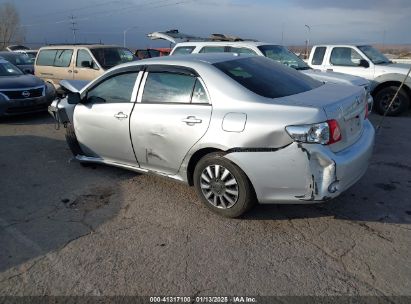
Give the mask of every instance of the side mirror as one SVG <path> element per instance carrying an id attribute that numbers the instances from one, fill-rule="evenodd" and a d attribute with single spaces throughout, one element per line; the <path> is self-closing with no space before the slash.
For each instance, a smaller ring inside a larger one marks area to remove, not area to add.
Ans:
<path id="1" fill-rule="evenodd" d="M 368 67 L 370 66 L 368 61 L 364 59 L 361 59 L 359 63 L 359 66 L 366 68 L 370 68 Z"/>
<path id="2" fill-rule="evenodd" d="M 92 68 L 93 65 L 92 62 L 88 61 L 82 61 L 81 63 L 81 67 L 84 68 Z"/>
<path id="3" fill-rule="evenodd" d="M 81 101 L 81 97 L 79 93 L 74 93 L 70 92 L 69 94 L 68 92 L 67 102 L 70 104 L 79 104 Z"/>

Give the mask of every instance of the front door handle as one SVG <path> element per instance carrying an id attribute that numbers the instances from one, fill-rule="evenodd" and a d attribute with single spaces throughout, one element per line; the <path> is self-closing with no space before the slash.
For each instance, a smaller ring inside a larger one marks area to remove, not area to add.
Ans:
<path id="1" fill-rule="evenodd" d="M 124 119 L 128 117 L 128 115 L 123 113 L 124 112 L 120 112 L 114 115 L 114 117 L 118 119 Z"/>
<path id="2" fill-rule="evenodd" d="M 189 125 L 193 125 L 195 124 L 202 123 L 202 120 L 197 118 L 194 116 L 189 116 L 186 118 L 182 119 L 182 122 L 184 122 Z"/>
<path id="3" fill-rule="evenodd" d="M 327 70 L 327 71 L 332 72 L 334 70 L 330 68 L 328 69 Z"/>

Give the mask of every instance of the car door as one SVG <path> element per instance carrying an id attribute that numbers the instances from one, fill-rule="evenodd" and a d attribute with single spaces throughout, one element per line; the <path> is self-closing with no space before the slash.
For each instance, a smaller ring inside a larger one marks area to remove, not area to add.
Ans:
<path id="1" fill-rule="evenodd" d="M 75 64 L 73 71 L 75 81 L 76 80 L 92 80 L 96 78 L 103 73 L 99 66 L 90 54 L 89 50 L 80 48 L 82 49 L 77 49 Z"/>
<path id="2" fill-rule="evenodd" d="M 329 61 L 329 65 L 325 68 L 328 70 L 362 77 L 368 79 L 374 79 L 374 68 L 372 63 L 368 59 L 364 57 L 352 47 L 333 47 L 330 52 Z M 369 67 L 364 67 L 360 65 L 360 60 L 365 60 L 369 63 Z"/>
<path id="3" fill-rule="evenodd" d="M 187 70 L 169 67 L 161 68 L 149 67 L 144 76 L 130 123 L 131 136 L 137 158 L 142 168 L 168 174 L 176 174 L 185 156 L 192 146 L 206 133 L 211 117 L 212 107 L 205 86 L 200 77 Z"/>
<path id="4" fill-rule="evenodd" d="M 74 66 L 73 58 L 73 49 L 57 49 L 56 55 L 54 60 L 53 69 L 54 75 L 58 82 L 62 80 L 69 79 L 73 79 L 73 64 Z"/>
<path id="5" fill-rule="evenodd" d="M 89 156 L 101 158 L 108 162 L 114 162 L 134 166 L 139 165 L 134 154 L 130 138 L 129 127 L 130 116 L 133 108 L 137 93 L 137 87 L 142 75 L 137 71 L 119 71 L 104 78 L 85 92 L 84 101 L 76 106 L 74 112 L 74 125 L 76 136 L 83 151 Z"/>

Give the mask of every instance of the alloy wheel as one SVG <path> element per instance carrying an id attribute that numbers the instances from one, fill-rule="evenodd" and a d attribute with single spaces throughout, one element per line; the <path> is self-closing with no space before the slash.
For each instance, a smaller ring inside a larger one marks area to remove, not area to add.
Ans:
<path id="1" fill-rule="evenodd" d="M 202 193 L 209 203 L 218 208 L 223 209 L 227 209 L 233 207 L 237 203 L 239 196 L 239 190 L 238 183 L 236 179 L 232 173 L 226 168 L 220 165 L 208 165 L 203 171 L 201 175 L 200 181 L 200 185 Z"/>

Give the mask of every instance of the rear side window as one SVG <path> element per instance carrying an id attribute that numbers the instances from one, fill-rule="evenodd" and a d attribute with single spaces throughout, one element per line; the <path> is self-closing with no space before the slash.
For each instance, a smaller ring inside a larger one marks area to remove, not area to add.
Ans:
<path id="1" fill-rule="evenodd" d="M 142 103 L 190 103 L 192 94 L 196 80 L 196 77 L 180 74 L 161 72 L 153 72 L 148 74 L 142 98 Z"/>
<path id="2" fill-rule="evenodd" d="M 192 98 L 191 102 L 197 104 L 208 104 L 209 102 L 206 91 L 200 81 L 200 80 L 197 79 L 195 84 L 192 96 Z"/>
<path id="3" fill-rule="evenodd" d="M 41 66 L 53 66 L 54 64 L 54 60 L 56 56 L 57 50 L 43 50 L 39 52 L 37 60 L 36 65 Z"/>
<path id="4" fill-rule="evenodd" d="M 73 50 L 69 49 L 58 49 L 56 50 L 44 50 L 40 51 L 36 64 L 39 66 L 48 66 L 65 67 L 69 67 L 71 62 L 71 59 L 73 54 Z"/>
<path id="5" fill-rule="evenodd" d="M 200 53 L 221 53 L 225 51 L 225 46 L 204 46 L 200 51 Z"/>
<path id="6" fill-rule="evenodd" d="M 195 46 L 181 46 L 183 47 L 178 47 L 174 49 L 173 55 L 174 55 L 191 54 L 195 48 Z"/>
<path id="7" fill-rule="evenodd" d="M 323 62 L 324 54 L 325 56 L 326 47 L 316 47 L 312 60 L 312 65 L 321 65 Z"/>
<path id="8" fill-rule="evenodd" d="M 309 91 L 320 86 L 322 83 L 311 78 L 293 69 L 287 67 L 274 61 L 264 57 L 257 56 L 255 57 L 243 58 L 217 63 L 213 65 L 247 89 L 261 96 L 269 98 L 278 98 Z"/>
<path id="9" fill-rule="evenodd" d="M 242 47 L 230 47 L 229 53 L 230 52 L 241 54 L 244 54 L 257 55 L 256 52 L 248 48 Z"/>

